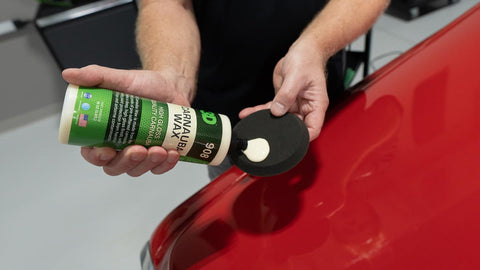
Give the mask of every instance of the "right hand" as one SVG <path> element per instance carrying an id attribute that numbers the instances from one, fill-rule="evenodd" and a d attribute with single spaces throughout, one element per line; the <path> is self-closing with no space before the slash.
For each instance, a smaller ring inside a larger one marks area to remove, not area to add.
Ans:
<path id="1" fill-rule="evenodd" d="M 95 65 L 91 65 L 78 69 L 67 69 L 63 71 L 62 76 L 69 83 L 82 86 L 103 88 L 122 92 L 156 100 L 163 102 L 176 104 L 186 106 L 190 106 L 190 101 L 193 97 L 193 92 L 191 88 L 188 88 L 188 82 L 184 77 L 178 76 L 172 72 L 161 72 L 145 70 L 126 70 L 114 69 Z M 112 148 L 104 147 L 99 148 L 81 147 L 81 154 L 85 160 L 94 165 L 103 167 L 106 174 L 114 176 L 126 173 L 131 176 L 139 176 L 149 171 L 155 174 L 161 174 L 167 172 L 175 166 L 179 158 L 179 153 L 175 150 L 167 150 L 159 146 L 155 146 L 148 148 L 139 145 L 127 146 L 124 150 L 118 152 Z"/>

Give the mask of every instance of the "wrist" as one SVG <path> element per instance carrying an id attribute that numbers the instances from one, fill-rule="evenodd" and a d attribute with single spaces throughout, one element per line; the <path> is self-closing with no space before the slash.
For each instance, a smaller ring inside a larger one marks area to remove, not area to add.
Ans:
<path id="1" fill-rule="evenodd" d="M 170 67 L 156 71 L 164 77 L 171 83 L 177 93 L 181 94 L 191 104 L 193 100 L 196 92 L 196 86 L 197 82 L 196 75 L 197 74 L 193 75 L 186 72 L 179 71 Z"/>
<path id="2" fill-rule="evenodd" d="M 188 101 L 191 105 L 195 96 L 197 84 L 197 73 L 191 73 L 183 73 L 177 74 L 177 88 L 184 96 Z"/>
<path id="3" fill-rule="evenodd" d="M 289 50 L 289 51 L 300 51 L 304 54 L 310 57 L 315 58 L 321 62 L 324 67 L 325 67 L 328 60 L 334 53 L 330 53 L 331 49 L 327 47 L 322 45 L 316 38 L 308 36 L 303 35 L 293 43 Z"/>

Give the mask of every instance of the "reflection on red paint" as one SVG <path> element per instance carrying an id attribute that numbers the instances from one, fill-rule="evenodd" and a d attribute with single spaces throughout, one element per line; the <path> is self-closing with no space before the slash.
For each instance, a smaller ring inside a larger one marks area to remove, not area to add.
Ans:
<path id="1" fill-rule="evenodd" d="M 413 98 L 413 106 L 414 110 L 412 114 L 412 118 L 413 128 L 412 126 L 413 137 L 416 143 L 420 144 L 424 144 L 434 140 L 437 136 L 441 135 L 444 130 L 445 118 L 447 85 L 449 74 L 448 67 L 446 67 L 428 77 L 421 82 L 419 84 L 414 91 Z M 428 104 L 428 107 L 423 106 L 423 104 Z"/>

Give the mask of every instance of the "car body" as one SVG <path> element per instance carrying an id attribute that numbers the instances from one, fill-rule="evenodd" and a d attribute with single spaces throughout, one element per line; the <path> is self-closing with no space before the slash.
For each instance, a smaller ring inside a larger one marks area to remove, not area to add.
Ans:
<path id="1" fill-rule="evenodd" d="M 341 103 L 329 109 L 326 121 L 319 138 L 312 142 L 308 153 L 301 163 L 289 172 L 271 177 L 253 177 L 233 167 L 190 198 L 169 214 L 154 232 L 145 250 L 145 269 L 311 269 L 480 269 L 479 243 L 480 239 L 480 77 L 477 66 L 480 61 L 480 3 L 464 15 L 365 79 L 351 89 L 352 94 Z"/>

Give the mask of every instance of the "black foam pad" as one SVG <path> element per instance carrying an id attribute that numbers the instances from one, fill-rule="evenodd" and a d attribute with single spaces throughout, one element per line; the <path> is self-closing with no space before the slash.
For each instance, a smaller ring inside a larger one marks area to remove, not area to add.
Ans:
<path id="1" fill-rule="evenodd" d="M 309 137 L 308 130 L 302 120 L 290 113 L 288 113 L 281 117 L 276 117 L 271 114 L 269 110 L 261 110 L 250 115 L 238 122 L 233 129 L 232 136 L 232 145 L 230 155 L 232 162 L 240 169 L 254 176 L 270 176 L 282 173 L 288 171 L 301 161 L 307 152 L 309 144 Z M 263 138 L 268 141 L 270 148 L 270 152 L 266 159 L 260 162 L 252 162 L 243 154 L 241 150 L 243 142 L 257 138 Z"/>

